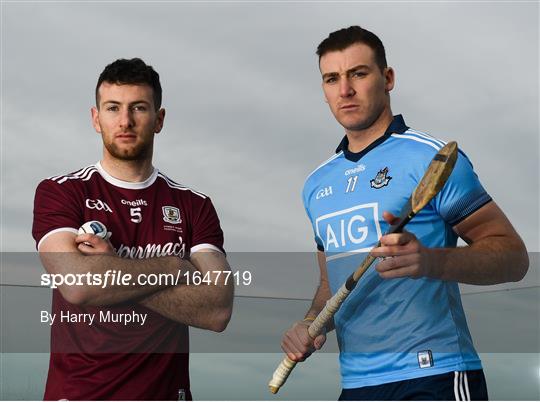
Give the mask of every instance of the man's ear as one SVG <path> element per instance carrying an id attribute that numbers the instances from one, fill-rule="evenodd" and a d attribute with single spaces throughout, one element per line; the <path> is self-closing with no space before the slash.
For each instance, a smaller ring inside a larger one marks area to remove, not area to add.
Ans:
<path id="1" fill-rule="evenodd" d="M 99 112 L 97 108 L 95 106 L 91 108 L 91 114 L 92 124 L 96 132 L 101 133 L 101 127 L 99 121 Z"/>
<path id="2" fill-rule="evenodd" d="M 385 90 L 386 92 L 390 92 L 394 87 L 395 83 L 395 74 L 394 70 L 390 67 L 386 67 L 384 72 L 385 82 Z"/>
<path id="3" fill-rule="evenodd" d="M 163 128 L 164 120 L 166 112 L 164 108 L 160 108 L 162 109 L 158 110 L 157 115 L 156 122 L 154 130 L 155 133 L 159 133 L 162 129 Z"/>

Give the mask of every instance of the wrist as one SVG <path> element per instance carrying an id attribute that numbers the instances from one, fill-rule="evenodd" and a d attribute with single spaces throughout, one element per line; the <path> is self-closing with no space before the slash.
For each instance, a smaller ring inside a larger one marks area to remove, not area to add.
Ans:
<path id="1" fill-rule="evenodd" d="M 315 322 L 316 316 L 308 315 L 301 321 L 302 323 L 308 325 L 308 326 L 311 325 L 311 324 L 314 320 Z"/>
<path id="2" fill-rule="evenodd" d="M 444 250 L 440 249 L 424 248 L 423 252 L 422 263 L 425 264 L 426 269 L 425 276 L 433 279 L 444 280 L 444 258 Z"/>
<path id="3" fill-rule="evenodd" d="M 304 325 L 311 326 L 313 322 L 317 319 L 317 316 L 309 315 L 307 315 L 302 322 Z M 318 330 L 319 334 L 325 334 L 329 331 L 328 324 L 327 322 L 327 324 L 323 326 Z M 319 326 L 315 327 L 316 328 Z"/>

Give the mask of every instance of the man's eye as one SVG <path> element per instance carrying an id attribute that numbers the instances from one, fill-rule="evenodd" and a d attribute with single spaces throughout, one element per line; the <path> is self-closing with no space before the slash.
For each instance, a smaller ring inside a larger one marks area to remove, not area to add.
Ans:
<path id="1" fill-rule="evenodd" d="M 365 72 L 359 71 L 357 71 L 352 74 L 353 76 L 354 77 L 361 78 L 367 75 Z"/>
<path id="2" fill-rule="evenodd" d="M 331 83 L 335 83 L 337 81 L 336 77 L 330 77 L 326 78 L 324 82 L 329 84 Z"/>
<path id="3" fill-rule="evenodd" d="M 142 105 L 137 105 L 133 107 L 133 110 L 136 111 L 145 111 L 147 110 L 146 106 Z"/>
<path id="4" fill-rule="evenodd" d="M 108 111 L 118 111 L 118 106 L 114 105 L 110 105 L 112 106 L 109 106 L 105 109 Z"/>

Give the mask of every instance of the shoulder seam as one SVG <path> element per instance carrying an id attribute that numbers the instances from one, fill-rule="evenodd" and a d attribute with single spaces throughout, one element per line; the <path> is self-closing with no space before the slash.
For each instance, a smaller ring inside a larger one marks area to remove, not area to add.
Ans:
<path id="1" fill-rule="evenodd" d="M 198 196 L 204 199 L 208 198 L 208 196 L 204 194 L 182 185 L 176 182 L 169 178 L 164 174 L 160 172 L 158 172 L 158 177 L 161 177 L 166 183 L 169 187 L 175 189 L 185 191 L 189 191 Z"/>
<path id="2" fill-rule="evenodd" d="M 442 140 L 431 135 L 427 133 L 411 128 L 409 128 L 406 132 L 406 133 L 419 135 L 418 136 L 426 139 L 431 140 L 442 147 L 442 146 L 446 145 L 447 141 Z"/>
<path id="3" fill-rule="evenodd" d="M 74 172 L 69 173 L 67 174 L 63 174 L 49 177 L 46 179 L 55 180 L 56 180 L 63 177 L 69 176 L 73 176 L 82 174 L 85 171 L 93 167 L 95 167 L 94 165 L 91 165 L 84 167 Z"/>
<path id="4" fill-rule="evenodd" d="M 76 179 L 86 181 L 88 181 L 95 172 L 97 172 L 95 165 L 90 165 L 72 173 L 65 175 L 61 175 L 49 177 L 48 179 L 53 181 L 59 184 L 62 184 L 68 180 L 72 180 Z"/>
<path id="5" fill-rule="evenodd" d="M 333 155 L 322 163 L 310 173 L 308 175 L 305 180 L 307 181 L 313 174 L 330 162 L 338 157 L 343 154 L 343 150 L 338 153 Z"/>
<path id="6" fill-rule="evenodd" d="M 402 139 L 411 140 L 416 142 L 423 143 L 433 148 L 438 151 L 442 148 L 442 145 L 440 145 L 428 140 L 414 135 L 398 134 L 391 134 L 391 136 L 395 138 Z M 413 133 L 408 133 L 411 134 L 415 134 Z"/>

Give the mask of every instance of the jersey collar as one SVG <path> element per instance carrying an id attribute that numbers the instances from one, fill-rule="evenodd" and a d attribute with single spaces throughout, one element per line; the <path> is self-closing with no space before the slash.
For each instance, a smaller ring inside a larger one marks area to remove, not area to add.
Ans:
<path id="1" fill-rule="evenodd" d="M 348 148 L 349 142 L 346 134 L 336 149 L 336 153 L 343 151 L 345 158 L 351 161 L 356 162 L 371 150 L 382 143 L 389 138 L 391 134 L 396 133 L 401 134 L 405 132 L 409 127 L 405 123 L 403 118 L 401 114 L 393 117 L 393 119 L 383 136 L 378 138 L 367 147 L 363 150 L 357 153 L 351 152 Z"/>
<path id="2" fill-rule="evenodd" d="M 105 181 L 117 187 L 128 189 L 143 189 L 148 187 L 152 185 L 155 181 L 159 172 L 158 169 L 154 168 L 152 173 L 145 181 L 141 182 L 129 182 L 118 179 L 110 175 L 102 166 L 100 162 L 97 162 L 95 165 L 98 171 Z"/>

